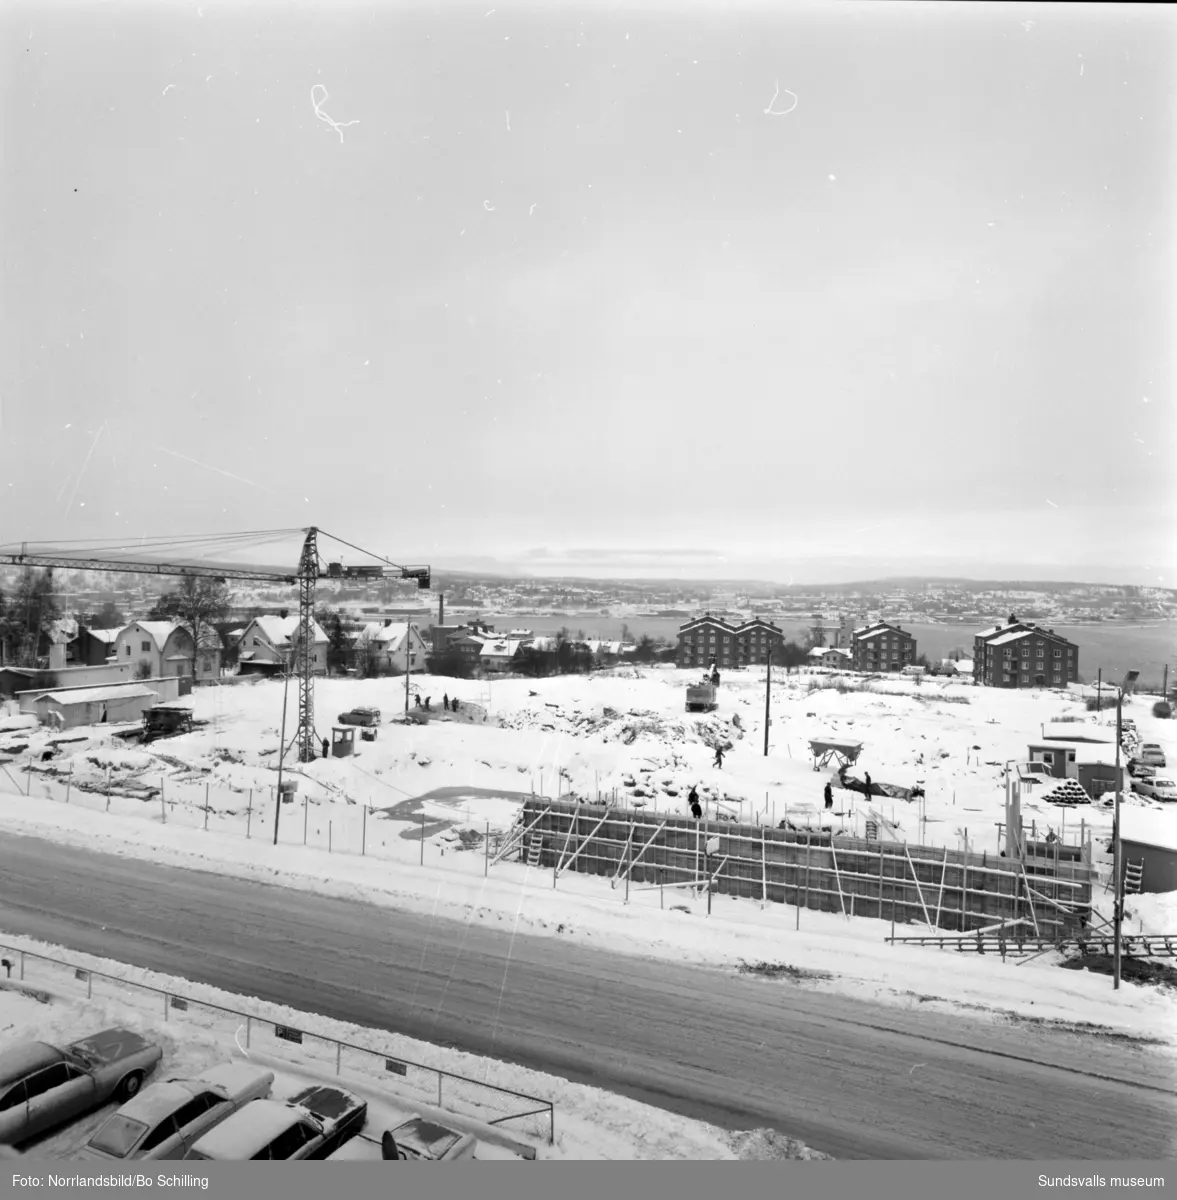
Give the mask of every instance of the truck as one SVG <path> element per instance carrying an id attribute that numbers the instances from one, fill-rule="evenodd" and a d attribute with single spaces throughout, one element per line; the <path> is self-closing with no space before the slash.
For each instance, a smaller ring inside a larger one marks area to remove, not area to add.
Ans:
<path id="1" fill-rule="evenodd" d="M 694 685 L 688 685 L 686 691 L 686 712 L 707 712 L 714 711 L 717 707 L 717 686 L 708 679 Z"/>

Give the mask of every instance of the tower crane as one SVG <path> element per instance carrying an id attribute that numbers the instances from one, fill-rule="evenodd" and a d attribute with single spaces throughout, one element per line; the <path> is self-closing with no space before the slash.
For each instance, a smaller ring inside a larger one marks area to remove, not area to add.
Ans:
<path id="1" fill-rule="evenodd" d="M 429 566 L 401 566 L 327 534 L 323 535 L 392 567 L 390 572 L 381 567 L 344 568 L 339 562 L 330 563 L 323 569 L 318 549 L 318 537 L 321 532 L 317 527 L 308 527 L 300 531 L 305 535 L 297 568 L 294 572 L 176 563 L 159 563 L 29 551 L 27 543 L 22 543 L 18 553 L 0 553 L 0 564 L 17 566 L 144 574 L 164 576 L 213 578 L 221 582 L 229 581 L 298 584 L 299 618 L 291 642 L 299 689 L 298 743 L 300 762 L 307 762 L 315 758 L 317 741 L 314 718 L 314 687 L 312 670 L 315 588 L 320 578 L 415 579 L 420 590 L 431 587 L 431 570 Z"/>

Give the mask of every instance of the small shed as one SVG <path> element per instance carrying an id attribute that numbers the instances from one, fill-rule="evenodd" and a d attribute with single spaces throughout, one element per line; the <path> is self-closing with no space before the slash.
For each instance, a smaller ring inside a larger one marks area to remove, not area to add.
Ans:
<path id="1" fill-rule="evenodd" d="M 1124 861 L 1128 863 L 1143 862 L 1143 870 L 1140 891 L 1154 893 L 1177 891 L 1177 813 L 1134 807 L 1123 807 L 1120 814 L 1121 826 L 1120 834 Z"/>
<path id="2" fill-rule="evenodd" d="M 159 698 L 153 689 L 140 684 L 120 684 L 114 686 L 57 690 L 43 693 L 34 699 L 35 710 L 42 723 L 54 723 L 60 728 L 71 728 L 108 722 L 141 722 L 143 712 L 153 707 Z"/>

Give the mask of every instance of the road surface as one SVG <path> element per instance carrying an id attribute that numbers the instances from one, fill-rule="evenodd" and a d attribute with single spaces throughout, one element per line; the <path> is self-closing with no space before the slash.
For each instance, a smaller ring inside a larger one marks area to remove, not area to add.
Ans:
<path id="1" fill-rule="evenodd" d="M 1036 1027 L 995 1025 L 809 991 L 794 984 L 595 950 L 553 937 L 510 936 L 510 916 L 495 930 L 255 882 L 75 850 L 38 839 L 10 836 L 0 842 L 0 929 L 294 1007 L 543 1070 L 731 1129 L 774 1127 L 838 1158 L 1168 1159 L 1174 1156 L 1177 1086 L 1171 1059 L 1115 1041 Z"/>

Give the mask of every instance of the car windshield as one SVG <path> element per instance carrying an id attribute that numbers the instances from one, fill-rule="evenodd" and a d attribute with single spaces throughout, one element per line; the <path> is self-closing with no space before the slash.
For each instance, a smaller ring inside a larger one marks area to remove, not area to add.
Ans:
<path id="1" fill-rule="evenodd" d="M 89 1147 L 121 1159 L 131 1152 L 147 1131 L 148 1127 L 145 1123 L 137 1121 L 117 1113 L 105 1123 L 90 1140 Z"/>
<path id="2" fill-rule="evenodd" d="M 1167 779 L 1155 779 L 1153 786 L 1158 788 L 1169 789 L 1174 789 L 1177 785 L 1175 785 L 1174 781 Z"/>

